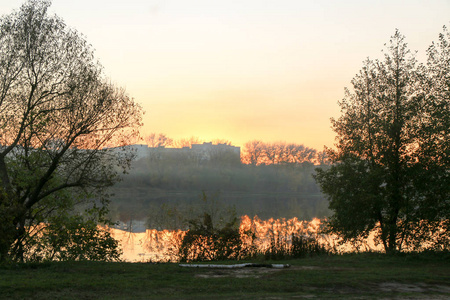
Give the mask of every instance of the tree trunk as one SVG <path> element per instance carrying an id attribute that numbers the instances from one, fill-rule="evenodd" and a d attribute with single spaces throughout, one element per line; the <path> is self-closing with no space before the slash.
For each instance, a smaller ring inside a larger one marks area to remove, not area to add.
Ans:
<path id="1" fill-rule="evenodd" d="M 6 261 L 9 255 L 9 251 L 11 250 L 12 246 L 13 245 L 17 235 L 17 230 L 15 225 L 14 224 L 13 220 L 8 216 L 7 215 L 5 219 L 3 214 L 1 217 L 0 224 L 0 262 L 2 262 Z M 6 213 L 10 212 L 10 209 L 6 209 L 5 212 Z"/>
<path id="2" fill-rule="evenodd" d="M 395 210 L 394 215 L 390 218 L 388 226 L 386 229 L 388 231 L 387 236 L 387 249 L 385 245 L 385 250 L 387 254 L 392 254 L 397 252 L 397 234 L 398 230 L 397 226 L 398 212 L 399 211 Z"/>

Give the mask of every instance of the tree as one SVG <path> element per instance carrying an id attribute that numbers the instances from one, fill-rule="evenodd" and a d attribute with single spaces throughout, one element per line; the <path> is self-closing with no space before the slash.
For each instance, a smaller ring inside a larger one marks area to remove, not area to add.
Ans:
<path id="1" fill-rule="evenodd" d="M 103 208 L 93 206 L 88 213 L 91 218 L 86 218 L 85 215 L 72 214 L 73 206 L 70 199 L 66 199 L 65 204 L 57 207 L 58 213 L 49 215 L 45 226 L 36 226 L 40 228 L 39 234 L 35 234 L 29 238 L 25 246 L 28 260 L 32 261 L 67 260 L 95 260 L 114 261 L 119 260 L 121 252 L 118 247 L 118 241 L 114 239 L 109 231 L 97 226 L 100 221 L 108 222 L 104 218 L 107 211 Z"/>
<path id="2" fill-rule="evenodd" d="M 157 134 L 156 133 L 152 133 L 144 139 L 146 141 L 148 146 L 154 148 L 170 146 L 173 144 L 173 139 L 170 138 L 165 135 L 166 134 L 161 133 Z"/>
<path id="3" fill-rule="evenodd" d="M 245 151 L 242 159 L 244 163 L 252 165 L 291 164 L 300 164 L 305 162 L 314 163 L 318 162 L 318 155 L 316 150 L 300 144 L 287 144 L 283 142 L 267 143 L 255 140 L 245 144 Z"/>
<path id="4" fill-rule="evenodd" d="M 230 207 L 226 208 L 213 197 L 209 196 L 203 191 L 202 196 L 203 208 L 196 218 L 186 220 L 189 226 L 189 228 L 182 240 L 178 250 L 178 256 L 181 261 L 206 261 L 217 260 L 238 259 L 242 248 L 242 243 L 239 228 L 239 221 L 233 208 Z"/>
<path id="5" fill-rule="evenodd" d="M 184 138 L 177 140 L 176 139 L 172 145 L 177 148 L 182 148 L 186 147 L 190 148 L 193 144 L 198 144 L 202 143 L 202 140 L 200 138 L 193 136 L 189 138 Z"/>
<path id="6" fill-rule="evenodd" d="M 226 139 L 216 139 L 212 140 L 212 142 L 213 145 L 218 145 L 222 144 L 223 145 L 232 146 L 233 144 L 232 142 Z"/>
<path id="7" fill-rule="evenodd" d="M 242 159 L 244 163 L 252 165 L 258 165 L 262 163 L 261 161 L 264 153 L 264 143 L 261 141 L 255 140 L 253 141 L 247 142 L 245 145 L 245 152 Z"/>
<path id="8" fill-rule="evenodd" d="M 427 242 L 433 246 L 438 246 L 442 240 L 436 235 L 419 234 L 425 225 L 430 230 L 438 229 L 448 241 L 449 198 L 450 194 L 449 169 L 450 148 L 449 139 L 448 81 L 446 83 L 446 97 L 436 95 L 437 87 L 445 84 L 436 81 L 436 72 L 445 72 L 448 80 L 448 34 L 445 38 L 441 35 L 441 49 L 439 53 L 430 48 L 429 57 L 435 57 L 438 62 L 430 62 L 436 70 L 417 63 L 413 54 L 409 51 L 402 35 L 397 30 L 388 45 L 382 61 L 365 60 L 362 70 L 352 79 L 353 91 L 347 90 L 344 99 L 339 103 L 342 114 L 338 120 L 332 119 L 333 128 L 337 135 L 336 149 L 327 149 L 327 153 L 334 164 L 328 169 L 318 169 L 315 178 L 330 201 L 329 207 L 334 213 L 329 222 L 329 230 L 339 234 L 346 240 L 356 241 L 367 237 L 370 232 L 377 229 L 377 239 L 383 244 L 385 251 L 389 253 L 400 251 L 405 248 L 418 250 Z M 447 61 L 441 57 L 445 52 L 447 56 Z"/>
<path id="9" fill-rule="evenodd" d="M 142 114 L 142 108 L 121 89 L 114 86 L 103 78 L 101 67 L 94 59 L 93 51 L 79 33 L 67 27 L 62 19 L 48 14 L 49 1 L 28 0 L 20 9 L 0 19 L 0 213 L 0 260 L 4 260 L 10 253 L 12 259 L 23 259 L 32 228 L 38 223 L 50 220 L 70 200 L 71 207 L 65 212 L 99 220 L 99 214 L 89 210 L 95 205 L 107 204 L 106 189 L 118 179 L 118 168 L 127 168 L 132 154 L 126 153 L 118 155 L 104 147 L 110 145 L 124 145 L 137 136 Z"/>

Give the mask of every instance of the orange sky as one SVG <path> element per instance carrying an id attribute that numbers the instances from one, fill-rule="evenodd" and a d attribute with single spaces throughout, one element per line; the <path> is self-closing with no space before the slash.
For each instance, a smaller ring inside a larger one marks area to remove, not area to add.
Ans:
<path id="1" fill-rule="evenodd" d="M 96 55 L 104 67 L 106 76 L 127 90 L 145 109 L 143 134 L 162 132 L 175 139 L 196 136 L 206 141 L 219 138 L 231 140 L 237 147 L 252 139 L 301 143 L 321 150 L 324 145 L 333 146 L 334 134 L 330 128 L 330 118 L 339 116 L 338 101 L 344 96 L 344 89 L 359 70 L 365 57 L 380 58 L 383 47 L 397 27 L 405 37 L 411 49 L 419 51 L 418 60 L 424 61 L 426 49 L 442 30 L 443 25 L 450 26 L 450 0 L 367 0 L 308 0 L 240 0 L 126 0 L 54 0 L 51 10 L 83 34 L 96 51 Z M 22 1 L 4 0 L 0 4 L 0 13 L 5 14 L 19 7 Z"/>

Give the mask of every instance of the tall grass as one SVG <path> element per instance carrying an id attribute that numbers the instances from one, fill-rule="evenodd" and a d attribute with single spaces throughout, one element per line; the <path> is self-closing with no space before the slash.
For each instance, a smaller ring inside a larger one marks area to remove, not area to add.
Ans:
<path id="1" fill-rule="evenodd" d="M 185 262 L 202 261 L 229 260 L 242 260 L 259 258 L 269 260 L 297 258 L 307 257 L 317 255 L 327 255 L 331 253 L 332 249 L 318 240 L 317 234 L 313 234 L 305 235 L 305 232 L 299 231 L 293 233 L 286 224 L 271 229 L 265 232 L 263 238 L 254 225 L 249 229 L 243 231 L 243 226 L 238 226 L 236 217 L 222 227 L 215 228 L 211 222 L 211 218 L 208 214 L 204 214 L 203 218 L 191 221 L 189 230 L 184 237 L 177 248 L 178 249 L 177 256 L 178 260 Z"/>

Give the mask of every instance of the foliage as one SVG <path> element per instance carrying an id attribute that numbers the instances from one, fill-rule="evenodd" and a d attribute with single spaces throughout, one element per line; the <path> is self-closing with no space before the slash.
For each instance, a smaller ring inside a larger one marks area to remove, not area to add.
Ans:
<path id="1" fill-rule="evenodd" d="M 178 256 L 181 261 L 213 261 L 235 259 L 249 259 L 262 257 L 266 260 L 276 260 L 292 258 L 302 258 L 317 255 L 329 254 L 332 251 L 327 246 L 319 242 L 315 236 L 304 236 L 300 234 L 292 234 L 290 237 L 284 236 L 282 232 L 272 232 L 268 238 L 270 239 L 270 246 L 265 249 L 258 249 L 252 244 L 244 243 L 244 240 L 252 239 L 256 238 L 255 233 L 251 230 L 244 232 L 240 231 L 236 216 L 219 228 L 213 226 L 212 220 L 210 215 L 206 213 L 200 218 L 189 220 L 190 227 L 183 239 L 179 248 L 179 252 Z"/>
<path id="2" fill-rule="evenodd" d="M 67 27 L 62 19 L 48 14 L 49 1 L 29 0 L 19 10 L 0 18 L 0 216 L 2 237 L 0 241 L 0 260 L 6 259 L 8 252 L 13 255 L 12 259 L 23 260 L 27 246 L 27 229 L 50 220 L 52 213 L 65 206 L 68 199 L 74 198 L 73 205 L 91 205 L 106 196 L 106 189 L 119 179 L 118 171 L 127 169 L 132 157 L 132 153 L 120 153 L 104 147 L 125 144 L 136 137 L 141 123 L 141 108 L 121 89 L 111 84 L 103 78 L 101 66 L 94 59 L 93 50 L 78 32 Z"/>
<path id="3" fill-rule="evenodd" d="M 238 219 L 235 217 L 224 225 L 222 228 L 214 228 L 210 214 L 205 213 L 202 219 L 198 219 L 190 220 L 190 228 L 183 239 L 179 251 L 179 256 L 181 261 L 204 261 L 219 260 L 236 259 L 240 253 L 241 245 L 240 235 L 238 225 Z"/>
<path id="4" fill-rule="evenodd" d="M 262 254 L 266 260 L 277 260 L 293 258 L 303 258 L 312 256 L 317 255 L 327 255 L 331 253 L 331 249 L 329 249 L 323 244 L 318 241 L 316 237 L 312 236 L 304 236 L 296 234 L 293 234 L 290 238 L 289 242 L 279 236 L 273 235 L 270 238 L 270 247 L 264 251 Z M 254 254 L 254 256 L 258 257 L 259 253 Z"/>
<path id="5" fill-rule="evenodd" d="M 178 248 L 178 259 L 182 261 L 213 261 L 235 259 L 252 259 L 263 256 L 265 260 L 275 260 L 290 258 L 297 258 L 315 255 L 328 254 L 332 251 L 326 242 L 320 242 L 319 232 L 320 222 L 301 222 L 296 218 L 289 220 L 284 219 L 280 220 L 271 219 L 263 222 L 256 216 L 252 219 L 243 216 L 240 223 L 233 209 L 224 210 L 215 197 L 209 197 L 203 191 L 202 199 L 204 206 L 200 213 L 195 217 L 187 220 L 188 224 L 188 229 L 181 242 L 174 248 Z"/>
<path id="6" fill-rule="evenodd" d="M 121 253 L 118 248 L 118 242 L 112 237 L 107 228 L 99 225 L 112 225 L 105 217 L 108 212 L 106 203 L 99 203 L 100 207 L 95 203 L 91 206 L 82 208 L 74 204 L 68 193 L 68 197 L 64 199 L 60 199 L 59 204 L 53 203 L 46 204 L 53 208 L 53 212 L 47 215 L 46 222 L 42 222 L 34 226 L 27 229 L 26 240 L 26 252 L 25 260 L 30 261 L 50 261 L 55 260 L 59 261 L 74 260 L 118 261 Z M 103 202 L 109 201 L 103 198 Z M 47 198 L 45 202 L 49 202 Z"/>
<path id="7" fill-rule="evenodd" d="M 331 250 L 326 248 L 326 247 L 318 242 L 316 238 L 310 237 L 298 236 L 292 235 L 292 243 L 290 251 L 290 256 L 294 258 L 301 258 L 309 256 L 317 255 L 330 254 Z"/>
<path id="8" fill-rule="evenodd" d="M 309 222 L 305 221 L 301 221 L 296 218 L 288 219 L 283 218 L 279 219 L 275 219 L 271 218 L 263 221 L 255 215 L 252 219 L 245 215 L 241 220 L 240 232 L 243 243 L 242 250 L 240 257 L 243 259 L 258 258 L 263 258 L 266 260 L 278 260 L 292 258 L 301 258 L 325 254 L 337 253 L 328 239 L 321 235 L 322 228 L 322 221 L 315 219 Z"/>
<path id="9" fill-rule="evenodd" d="M 203 191 L 202 198 L 204 206 L 201 213 L 195 218 L 187 220 L 189 228 L 183 239 L 179 248 L 178 255 L 181 261 L 204 261 L 217 260 L 236 259 L 240 253 L 242 244 L 239 229 L 239 221 L 233 210 L 229 208 L 228 211 L 221 209 L 215 197 L 208 197 Z"/>
<path id="10" fill-rule="evenodd" d="M 371 230 L 378 229 L 377 240 L 382 243 L 386 252 L 421 249 L 425 247 L 436 248 L 449 244 L 450 190 L 450 99 L 448 91 L 450 84 L 448 72 L 450 35 L 444 26 L 444 33 L 440 35 L 438 44 L 433 44 L 428 51 L 428 62 L 426 66 L 418 63 L 407 47 L 403 37 L 398 31 L 392 36 L 382 61 L 366 59 L 360 72 L 352 79 L 353 91 L 347 90 L 345 97 L 340 103 L 342 115 L 339 119 L 331 121 L 337 136 L 336 150 L 328 149 L 328 155 L 334 164 L 328 169 L 318 169 L 315 178 L 330 201 L 330 208 L 334 213 L 329 222 L 329 229 L 347 240 L 356 242 L 367 237 Z"/>

